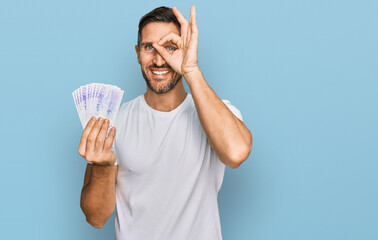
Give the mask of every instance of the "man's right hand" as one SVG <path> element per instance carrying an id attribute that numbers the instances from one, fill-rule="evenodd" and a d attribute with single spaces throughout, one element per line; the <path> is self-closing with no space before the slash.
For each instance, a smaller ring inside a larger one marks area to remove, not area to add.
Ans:
<path id="1" fill-rule="evenodd" d="M 113 126 L 110 130 L 107 139 L 106 136 L 109 125 L 109 119 L 98 118 L 92 117 L 90 121 L 88 122 L 86 127 L 83 132 L 78 150 L 78 153 L 82 156 L 89 162 L 99 165 L 107 166 L 114 165 L 116 159 L 116 154 L 112 151 L 112 147 L 116 131 L 116 130 Z"/>

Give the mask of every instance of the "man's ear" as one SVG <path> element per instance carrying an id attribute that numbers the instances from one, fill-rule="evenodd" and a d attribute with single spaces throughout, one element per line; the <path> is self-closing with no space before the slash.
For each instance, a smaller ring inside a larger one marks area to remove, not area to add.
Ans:
<path id="1" fill-rule="evenodd" d="M 138 50 L 140 50 L 138 46 L 139 45 L 135 45 L 135 49 L 137 56 L 138 62 L 140 65 L 140 51 Z"/>

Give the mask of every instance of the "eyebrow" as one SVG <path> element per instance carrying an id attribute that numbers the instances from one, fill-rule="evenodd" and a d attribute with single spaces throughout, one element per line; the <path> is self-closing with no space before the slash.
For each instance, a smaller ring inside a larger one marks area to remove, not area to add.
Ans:
<path id="1" fill-rule="evenodd" d="M 142 46 L 148 45 L 152 45 L 154 43 L 150 42 L 142 42 L 141 45 Z"/>
<path id="2" fill-rule="evenodd" d="M 153 43 L 151 42 L 143 42 L 139 45 L 142 46 L 151 45 L 151 47 Z M 164 44 L 168 44 L 166 43 L 171 44 L 176 46 L 177 45 L 172 42 L 173 41 L 169 41 Z"/>

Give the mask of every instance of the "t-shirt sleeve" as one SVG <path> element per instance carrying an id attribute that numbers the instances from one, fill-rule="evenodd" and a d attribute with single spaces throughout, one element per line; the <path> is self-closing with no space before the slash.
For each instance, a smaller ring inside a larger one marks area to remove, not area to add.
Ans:
<path id="1" fill-rule="evenodd" d="M 231 104 L 229 100 L 222 100 L 229 109 L 239 120 L 243 121 L 243 118 L 241 113 L 236 107 Z"/>

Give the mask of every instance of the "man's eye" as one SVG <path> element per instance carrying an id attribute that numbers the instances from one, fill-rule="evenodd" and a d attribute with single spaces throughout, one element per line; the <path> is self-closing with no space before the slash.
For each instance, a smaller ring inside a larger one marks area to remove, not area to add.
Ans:
<path id="1" fill-rule="evenodd" d="M 154 49 L 152 45 L 146 45 L 145 48 L 147 50 L 153 50 Z"/>
<path id="2" fill-rule="evenodd" d="M 167 51 L 174 51 L 178 48 L 172 46 L 168 46 L 166 47 Z"/>

